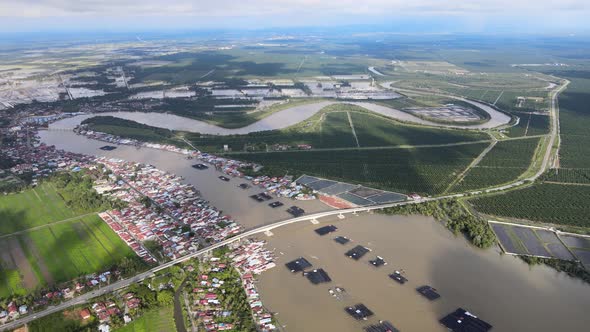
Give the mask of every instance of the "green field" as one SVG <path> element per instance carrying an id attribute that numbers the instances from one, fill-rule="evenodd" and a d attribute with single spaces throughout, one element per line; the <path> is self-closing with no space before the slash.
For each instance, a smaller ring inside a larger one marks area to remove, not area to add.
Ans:
<path id="1" fill-rule="evenodd" d="M 7 249 L 2 257 L 2 269 L 0 273 L 0 297 L 5 297 L 11 294 L 24 294 L 35 288 L 71 280 L 82 275 L 104 271 L 119 263 L 123 257 L 135 257 L 133 251 L 96 215 L 89 215 L 76 220 L 54 224 L 14 236 L 0 238 L 0 248 Z"/>
<path id="2" fill-rule="evenodd" d="M 335 179 L 394 191 L 407 192 L 416 192 L 426 194 L 436 194 L 442 192 L 467 165 L 485 148 L 486 144 L 477 143 L 462 146 L 429 148 L 399 149 L 393 148 L 366 150 L 323 151 L 257 153 L 233 155 L 232 157 L 253 161 L 272 168 L 295 174 L 306 174 Z"/>
<path id="3" fill-rule="evenodd" d="M 61 198 L 53 185 L 49 183 L 40 185 L 36 188 L 27 190 L 21 193 L 4 196 L 0 196 L 0 235 L 13 233 L 19 231 L 53 222 L 75 217 L 81 215 L 66 207 L 65 201 Z"/>
<path id="4" fill-rule="evenodd" d="M 491 196 L 473 199 L 469 201 L 473 204 L 478 211 L 488 214 L 499 216 L 566 225 L 588 227 L 590 226 L 590 221 L 588 217 L 590 213 L 590 186 L 565 185 L 543 183 L 520 190 L 515 190 L 505 194 Z"/>
<path id="5" fill-rule="evenodd" d="M 127 325 L 113 331 L 117 332 L 171 332 L 176 331 L 176 328 L 173 315 L 173 306 L 168 306 L 164 307 L 161 307 L 149 310 Z"/>

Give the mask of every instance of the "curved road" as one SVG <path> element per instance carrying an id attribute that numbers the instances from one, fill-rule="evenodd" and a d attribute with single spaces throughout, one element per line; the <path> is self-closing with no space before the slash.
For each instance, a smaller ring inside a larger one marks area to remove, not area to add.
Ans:
<path id="1" fill-rule="evenodd" d="M 272 229 L 299 222 L 308 221 L 330 216 L 372 211 L 392 207 L 441 200 L 451 198 L 459 198 L 468 195 L 473 196 L 502 191 L 518 187 L 522 185 L 527 181 L 534 181 L 545 171 L 549 162 L 557 134 L 557 122 L 555 118 L 558 106 L 556 101 L 558 96 L 570 82 L 564 79 L 564 84 L 552 92 L 551 108 L 550 110 L 552 121 L 550 137 L 550 141 L 548 145 L 540 168 L 535 174 L 528 178 L 524 179 L 502 186 L 490 188 L 480 191 L 474 191 L 463 193 L 441 196 L 430 198 L 424 198 L 417 200 L 392 203 L 322 212 L 283 220 L 255 227 L 236 236 L 217 243 L 205 248 L 190 254 L 163 264 L 130 278 L 116 282 L 112 284 L 91 292 L 81 295 L 73 299 L 48 308 L 43 311 L 29 315 L 15 321 L 0 326 L 0 330 L 4 331 L 16 328 L 22 325 L 44 316 L 61 311 L 69 307 L 85 303 L 95 297 L 123 288 L 152 276 L 156 272 L 185 261 L 202 255 L 212 250 L 234 242 L 250 236 L 265 232 Z"/>

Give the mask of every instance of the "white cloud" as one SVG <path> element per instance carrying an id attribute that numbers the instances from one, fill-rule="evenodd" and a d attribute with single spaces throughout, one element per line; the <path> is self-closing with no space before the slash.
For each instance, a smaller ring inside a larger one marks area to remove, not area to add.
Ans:
<path id="1" fill-rule="evenodd" d="M 326 15 L 389 15 L 393 17 L 405 14 L 425 14 L 464 15 L 477 13 L 488 15 L 521 15 L 526 16 L 532 13 L 571 12 L 590 12 L 590 1 L 581 0 L 445 0 L 300 0 L 191 0 L 0 0 L 0 17 L 43 17 L 66 16 L 211 16 L 217 17 L 283 15 L 291 15 L 311 13 Z"/>

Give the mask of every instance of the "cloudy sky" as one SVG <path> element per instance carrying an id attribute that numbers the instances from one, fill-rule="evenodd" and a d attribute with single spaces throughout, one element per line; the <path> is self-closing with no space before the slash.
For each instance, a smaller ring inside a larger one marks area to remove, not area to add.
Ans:
<path id="1" fill-rule="evenodd" d="M 590 32 L 590 0 L 383 0 L 167 0 L 0 0 L 0 28 L 4 31 L 66 30 L 74 28 L 82 30 L 153 29 L 262 28 L 297 26 L 324 26 L 362 24 L 396 25 L 402 24 L 415 25 L 417 30 L 428 30 L 429 21 L 436 27 L 444 26 L 448 30 L 471 32 L 501 30 L 529 32 Z"/>

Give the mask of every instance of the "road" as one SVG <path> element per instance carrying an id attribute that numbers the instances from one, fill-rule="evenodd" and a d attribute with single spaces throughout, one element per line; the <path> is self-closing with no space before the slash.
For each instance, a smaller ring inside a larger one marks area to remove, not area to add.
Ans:
<path id="1" fill-rule="evenodd" d="M 212 245 L 208 247 L 174 260 L 162 264 L 147 271 L 130 278 L 118 281 L 114 283 L 57 305 L 0 326 L 1 331 L 11 330 L 37 319 L 66 309 L 72 306 L 86 303 L 95 297 L 121 289 L 150 277 L 156 272 L 166 269 L 172 266 L 203 255 L 215 249 L 254 235 L 266 232 L 276 228 L 296 223 L 314 220 L 325 217 L 355 213 L 367 212 L 386 208 L 446 199 L 463 197 L 467 195 L 474 196 L 507 190 L 521 186 L 527 181 L 534 181 L 544 173 L 551 157 L 551 151 L 557 135 L 557 126 L 558 120 L 554 119 L 558 113 L 557 106 L 557 97 L 570 82 L 565 80 L 564 84 L 554 91 L 551 102 L 551 110 L 552 123 L 549 143 L 539 170 L 531 177 L 498 187 L 494 187 L 479 191 L 472 191 L 464 193 L 425 198 L 416 200 L 392 203 L 321 212 L 283 220 L 262 225 L 247 230 L 240 234 Z"/>

